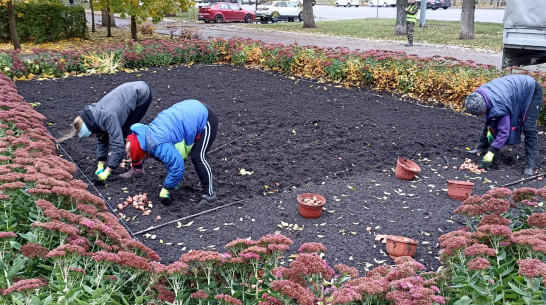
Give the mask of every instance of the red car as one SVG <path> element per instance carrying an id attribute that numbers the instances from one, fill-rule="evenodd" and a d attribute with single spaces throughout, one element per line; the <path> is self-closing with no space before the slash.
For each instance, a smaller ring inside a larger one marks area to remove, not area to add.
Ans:
<path id="1" fill-rule="evenodd" d="M 256 20 L 255 12 L 248 10 L 246 10 L 239 6 L 238 4 L 226 2 L 218 2 L 199 7 L 198 20 L 202 20 L 206 23 L 213 21 L 217 23 L 226 22 L 242 22 L 251 23 Z"/>

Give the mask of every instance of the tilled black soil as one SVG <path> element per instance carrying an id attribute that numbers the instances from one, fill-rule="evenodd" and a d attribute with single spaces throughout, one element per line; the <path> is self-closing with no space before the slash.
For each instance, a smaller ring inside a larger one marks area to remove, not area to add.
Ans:
<path id="1" fill-rule="evenodd" d="M 106 185 L 89 186 L 92 192 L 99 191 L 113 208 L 131 195 L 146 192 L 154 204 L 152 215 L 146 216 L 130 207 L 122 212 L 132 219 L 126 225 L 134 232 L 230 203 L 238 203 L 214 211 L 138 235 L 138 239 L 157 251 L 165 263 L 176 261 L 183 252 L 192 249 L 222 250 L 226 243 L 237 238 L 258 238 L 278 231 L 296 242 L 291 250 L 295 253 L 302 242 L 322 242 L 328 249 L 326 260 L 332 266 L 341 262 L 361 269 L 392 260 L 385 253 L 385 245 L 374 239 L 376 234 L 403 235 L 420 241 L 416 255 L 430 270 L 439 267 L 437 236 L 461 226 L 462 220 L 451 212 L 461 203 L 446 196 L 446 179 L 467 180 L 475 182 L 474 193 L 482 194 L 490 188 L 520 179 L 524 161 L 523 146 L 505 148 L 496 158 L 496 169 L 480 175 L 453 169 L 467 158 L 466 147 L 473 147 L 482 127 L 482 119 L 436 107 L 427 107 L 385 92 L 341 88 L 337 85 L 290 78 L 276 74 L 228 66 L 198 66 L 159 68 L 145 71 L 41 81 L 17 82 L 18 91 L 28 102 L 41 103 L 35 108 L 46 116 L 50 133 L 57 137 L 69 130 L 70 122 L 85 105 L 97 101 L 117 86 L 127 81 L 144 80 L 154 89 L 154 101 L 143 121 L 148 124 L 158 112 L 183 99 L 197 99 L 211 106 L 219 116 L 219 132 L 208 158 L 213 170 L 219 200 L 213 204 L 196 206 L 200 195 L 199 182 L 190 160 L 186 164 L 187 172 L 179 189 L 172 192 L 174 203 L 164 206 L 157 199 L 166 171 L 163 165 L 153 160 L 145 161 L 147 176 L 126 180 L 113 176 Z M 94 139 L 71 139 L 63 144 L 59 154 L 74 161 L 86 177 L 76 172 L 75 178 L 93 180 L 96 160 Z M 323 215 L 317 219 L 304 219 L 299 215 L 296 196 L 305 192 L 321 193 L 327 201 Z M 400 180 L 393 175 L 397 157 L 406 157 L 418 163 L 422 170 L 413 181 Z M 542 182 L 532 181 L 514 186 L 542 187 Z M 540 151 L 544 152 L 543 130 L 541 126 Z M 541 154 L 539 164 L 543 167 L 546 159 Z M 117 169 L 117 175 L 127 169 Z M 241 175 L 242 169 L 251 174 Z"/>

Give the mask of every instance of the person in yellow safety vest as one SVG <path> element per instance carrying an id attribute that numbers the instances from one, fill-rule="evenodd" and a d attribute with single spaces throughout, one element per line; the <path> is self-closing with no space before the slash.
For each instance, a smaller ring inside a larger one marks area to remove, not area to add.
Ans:
<path id="1" fill-rule="evenodd" d="M 415 0 L 409 0 L 409 5 L 408 7 L 404 6 L 403 8 L 406 13 L 406 26 L 408 42 L 405 46 L 413 46 L 413 37 L 415 25 L 419 8 L 419 7 L 415 2 Z"/>

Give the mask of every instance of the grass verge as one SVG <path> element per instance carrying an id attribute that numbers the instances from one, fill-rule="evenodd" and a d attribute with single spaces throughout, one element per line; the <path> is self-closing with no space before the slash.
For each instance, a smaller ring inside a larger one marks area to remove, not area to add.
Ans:
<path id="1" fill-rule="evenodd" d="M 368 18 L 364 19 L 360 19 L 336 21 L 316 21 L 317 27 L 313 29 L 303 28 L 301 23 L 284 23 L 264 24 L 254 25 L 257 27 L 282 30 L 292 32 L 308 33 L 374 39 L 387 40 L 406 41 L 406 36 L 394 35 L 396 23 L 395 19 Z M 502 45 L 502 39 L 503 25 L 495 23 L 487 23 L 475 22 L 475 38 L 472 40 L 459 40 L 460 26 L 460 22 L 446 21 L 428 20 L 426 28 L 415 27 L 415 43 L 424 43 L 444 45 L 450 45 L 483 49 L 500 52 Z"/>

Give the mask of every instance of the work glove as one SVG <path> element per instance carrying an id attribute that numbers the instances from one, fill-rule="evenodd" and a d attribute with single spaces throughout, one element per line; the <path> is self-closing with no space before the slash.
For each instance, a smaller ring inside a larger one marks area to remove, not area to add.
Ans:
<path id="1" fill-rule="evenodd" d="M 491 167 L 494 155 L 496 154 L 492 153 L 494 152 L 488 151 L 485 155 L 481 162 L 480 161 L 479 168 L 482 169 L 488 169 Z"/>
<path id="2" fill-rule="evenodd" d="M 162 188 L 159 194 L 159 197 L 162 199 L 168 199 L 170 196 L 170 191 L 164 188 Z"/>
<path id="3" fill-rule="evenodd" d="M 97 176 L 100 181 L 106 181 L 109 176 L 110 176 L 110 172 L 106 171 L 102 171 L 104 172 L 99 173 Z"/>
<path id="4" fill-rule="evenodd" d="M 487 139 L 490 145 L 494 140 L 495 140 L 495 138 L 494 134 L 492 134 L 490 130 L 488 130 L 487 135 Z"/>
<path id="5" fill-rule="evenodd" d="M 97 170 L 95 171 L 95 175 L 99 175 L 100 173 L 104 172 L 105 168 L 104 163 L 99 163 L 97 166 Z"/>

